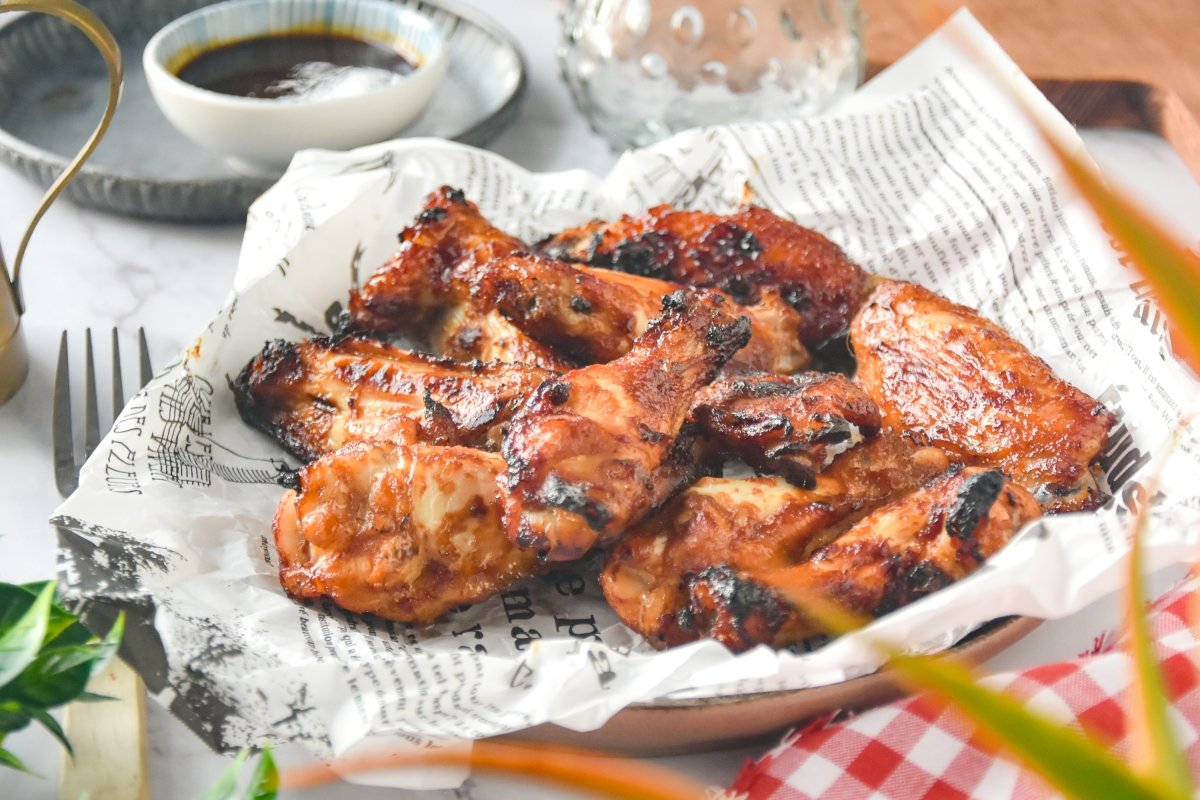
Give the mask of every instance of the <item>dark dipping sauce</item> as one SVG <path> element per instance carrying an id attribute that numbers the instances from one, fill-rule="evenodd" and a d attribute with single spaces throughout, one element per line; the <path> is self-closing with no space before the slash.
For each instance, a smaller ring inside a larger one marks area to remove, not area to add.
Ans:
<path id="1" fill-rule="evenodd" d="M 279 34 L 238 41 L 203 52 L 184 65 L 176 75 L 185 82 L 207 90 L 240 97 L 289 100 L 345 96 L 388 86 L 414 70 L 414 65 L 398 52 L 383 45 L 346 36 L 327 34 Z"/>

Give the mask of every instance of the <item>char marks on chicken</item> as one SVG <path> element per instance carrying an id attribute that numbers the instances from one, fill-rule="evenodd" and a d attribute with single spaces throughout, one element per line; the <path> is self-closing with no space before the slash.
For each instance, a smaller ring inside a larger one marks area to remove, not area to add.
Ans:
<path id="1" fill-rule="evenodd" d="M 808 558 L 794 566 L 737 569 L 727 564 L 705 570 L 685 579 L 687 599 L 680 623 L 696 634 L 713 637 L 736 652 L 762 643 L 781 648 L 822 631 L 803 611 L 806 601 L 823 602 L 864 617 L 881 616 L 974 573 L 990 555 L 1000 550 L 1025 523 L 1042 515 L 1036 499 L 998 470 L 967 468 L 945 474 L 929 485 L 876 510 Z"/>
<path id="2" fill-rule="evenodd" d="M 737 302 L 749 305 L 759 302 L 763 292 L 775 291 L 802 315 L 801 337 L 806 344 L 814 345 L 845 329 L 863 297 L 867 275 L 825 236 L 757 206 L 747 206 L 732 214 L 720 215 L 659 205 L 636 217 L 627 215 L 614 222 L 595 222 L 563 232 L 538 244 L 541 252 L 551 257 L 591 264 L 692 286 L 716 288 L 730 295 Z"/>
<path id="3" fill-rule="evenodd" d="M 701 432 L 718 451 L 735 454 L 762 473 L 781 475 L 790 482 L 803 488 L 813 488 L 817 474 L 832 462 L 835 456 L 877 433 L 881 424 L 880 410 L 857 385 L 841 375 L 810 372 L 796 375 L 761 374 L 718 379 L 697 394 L 691 416 Z"/>
<path id="4" fill-rule="evenodd" d="M 719 369 L 750 338 L 747 319 L 729 315 L 725 300 L 712 294 L 679 292 L 663 300 L 663 314 L 652 322 L 625 355 L 607 363 L 588 366 L 545 382 L 509 423 L 501 449 L 508 466 L 505 487 L 505 523 L 512 541 L 553 561 L 578 559 L 595 545 L 609 543 L 695 476 L 685 452 L 687 436 L 684 426 L 695 392 L 712 380 Z"/>
<path id="5" fill-rule="evenodd" d="M 279 441 L 289 452 L 309 461 L 354 441 L 373 440 L 466 445 L 493 450 L 498 447 L 501 427 L 515 412 L 519 403 L 553 372 L 524 365 L 474 362 L 461 363 L 407 351 L 375 340 L 357 337 L 315 338 L 299 343 L 272 341 L 252 359 L 233 382 L 234 395 L 243 420 Z"/>
<path id="6" fill-rule="evenodd" d="M 593 269 L 550 259 L 518 254 L 493 260 L 480 266 L 473 275 L 472 295 L 479 306 L 497 309 L 527 336 L 583 365 L 610 361 L 626 353 L 659 312 L 664 298 L 685 288 L 681 284 L 605 270 Z M 730 360 L 731 369 L 756 371 L 791 372 L 805 367 L 811 359 L 799 336 L 803 318 L 779 299 L 777 293 L 764 292 L 757 305 L 740 306 L 724 295 L 731 312 L 747 316 L 752 334 L 748 344 Z"/>
<path id="7" fill-rule="evenodd" d="M 606 598 L 623 622 L 656 647 L 672 646 L 699 638 L 705 631 L 688 621 L 688 585 L 693 578 L 715 568 L 730 568 L 737 574 L 747 570 L 782 569 L 801 562 L 842 533 L 855 520 L 888 501 L 909 493 L 950 467 L 949 459 L 937 448 L 917 447 L 899 435 L 885 434 L 857 446 L 835 459 L 831 466 L 817 475 L 814 486 L 805 490 L 777 477 L 743 478 L 702 478 L 636 527 L 612 547 L 601 575 L 601 586 Z"/>

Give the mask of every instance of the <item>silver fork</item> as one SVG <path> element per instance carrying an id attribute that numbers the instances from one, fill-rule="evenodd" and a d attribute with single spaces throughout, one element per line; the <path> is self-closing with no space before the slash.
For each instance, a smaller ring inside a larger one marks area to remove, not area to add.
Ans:
<path id="1" fill-rule="evenodd" d="M 59 785 L 59 800 L 76 800 L 82 796 L 95 800 L 141 800 L 149 796 L 146 760 L 145 689 L 140 677 L 120 659 L 114 658 L 105 670 L 92 678 L 87 690 L 114 698 L 114 702 L 74 703 L 67 706 L 63 725 L 75 752 L 74 758 L 65 757 Z M 61 337 L 52 408 L 52 430 L 55 476 L 58 489 L 65 498 L 77 488 L 80 468 L 100 443 L 102 430 L 91 331 L 85 332 L 84 435 L 82 458 L 77 459 L 73 432 L 67 331 Z M 125 405 L 118 330 L 112 329 L 112 419 L 118 415 Z M 144 329 L 138 331 L 140 389 L 148 383 L 153 374 Z"/>
<path id="2" fill-rule="evenodd" d="M 52 423 L 55 475 L 58 491 L 65 497 L 77 489 L 80 469 L 101 441 L 101 427 L 99 422 L 98 399 L 91 332 L 90 328 L 85 331 L 85 385 L 84 438 L 82 459 L 76 460 L 72 419 L 68 343 L 68 332 L 62 331 L 53 400 Z M 112 328 L 112 417 L 116 417 L 125 405 L 119 344 L 118 329 Z M 138 335 L 140 379 L 139 388 L 144 387 L 153 376 L 144 329 L 139 328 Z"/>

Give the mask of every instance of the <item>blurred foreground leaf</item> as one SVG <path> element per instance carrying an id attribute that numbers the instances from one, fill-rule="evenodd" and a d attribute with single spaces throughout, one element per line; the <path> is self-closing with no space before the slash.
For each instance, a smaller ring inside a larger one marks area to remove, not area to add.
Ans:
<path id="1" fill-rule="evenodd" d="M 51 582 L 21 585 L 0 583 L 0 744 L 8 733 L 23 729 L 32 721 L 37 721 L 71 753 L 71 746 L 58 722 L 48 711 L 84 695 L 87 681 L 109 661 L 119 644 L 124 628 L 124 617 L 120 615 L 104 639 L 97 639 L 66 609 L 55 600 L 55 585 Z M 11 753 L 0 748 L 0 765 L 28 772 L 24 764 Z"/>

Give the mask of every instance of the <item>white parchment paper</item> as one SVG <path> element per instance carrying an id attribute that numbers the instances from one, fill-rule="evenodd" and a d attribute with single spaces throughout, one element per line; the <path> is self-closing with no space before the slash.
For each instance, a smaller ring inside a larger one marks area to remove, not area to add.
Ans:
<path id="1" fill-rule="evenodd" d="M 270 522 L 281 491 L 273 480 L 290 465 L 280 448 L 239 421 L 227 382 L 271 338 L 299 339 L 328 330 L 352 284 L 384 261 L 426 194 L 443 183 L 459 186 L 501 227 L 529 241 L 595 217 L 610 217 L 661 202 L 722 212 L 736 209 L 748 187 L 759 203 L 828 235 L 868 270 L 924 284 L 997 320 L 1064 376 L 1107 404 L 1121 418 L 1103 462 L 1115 500 L 1098 513 L 1056 517 L 1034 524 L 974 576 L 875 623 L 871 630 L 927 651 L 948 646 L 985 621 L 1011 613 L 1051 618 L 1068 614 L 1117 586 L 1130 509 L 1145 500 L 1144 475 L 1200 387 L 1172 358 L 1154 298 L 1125 265 L 1019 110 L 942 31 L 831 114 L 810 120 L 694 131 L 624 156 L 606 179 L 578 171 L 536 176 L 483 151 L 434 140 L 404 140 L 344 154 L 305 152 L 251 211 L 235 284 L 227 304 L 186 353 L 132 400 L 83 472 L 80 488 L 58 511 L 64 592 L 81 603 L 141 610 L 134 657 L 154 693 L 216 747 L 299 740 L 322 756 L 346 752 L 385 738 L 419 746 L 492 735 L 549 721 L 580 730 L 594 729 L 630 702 L 812 687 L 872 672 L 879 660 L 859 635 L 808 652 L 756 650 L 736 657 L 710 641 L 656 653 L 618 623 L 598 591 L 594 563 L 574 564 L 422 629 L 343 613 L 329 604 L 291 601 L 278 585 Z M 1147 555 L 1154 565 L 1190 554 L 1200 533 L 1200 438 L 1192 427 L 1170 457 L 1154 508 Z M 997 45 L 963 12 L 949 28 L 989 52 Z M 405 777 L 411 786 L 447 781 L 445 775 Z M 1049 106 L 1022 77 L 1023 91 Z"/>

